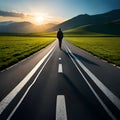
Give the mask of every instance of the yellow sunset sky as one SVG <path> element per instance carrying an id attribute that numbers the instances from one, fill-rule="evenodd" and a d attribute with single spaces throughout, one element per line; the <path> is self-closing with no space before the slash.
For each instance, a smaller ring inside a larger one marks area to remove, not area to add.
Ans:
<path id="1" fill-rule="evenodd" d="M 27 13 L 13 12 L 10 13 L 23 14 L 23 16 L 14 17 L 16 16 L 12 17 L 14 16 L 0 16 L 0 20 L 1 22 L 4 21 L 17 21 L 15 22 L 27 21 L 37 25 L 40 25 L 50 23 L 57 23 L 57 24 L 62 22 L 66 20 L 65 18 L 55 17 L 48 14 L 50 13 L 36 13 L 38 12 L 34 13 L 30 13 L 32 14 Z"/>

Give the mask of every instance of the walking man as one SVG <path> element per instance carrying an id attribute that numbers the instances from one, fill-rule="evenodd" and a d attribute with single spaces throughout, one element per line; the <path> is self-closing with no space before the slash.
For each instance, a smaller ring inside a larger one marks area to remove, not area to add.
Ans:
<path id="1" fill-rule="evenodd" d="M 59 47 L 61 51 L 62 40 L 63 38 L 63 33 L 61 29 L 60 27 L 57 33 L 57 37 L 59 42 Z"/>

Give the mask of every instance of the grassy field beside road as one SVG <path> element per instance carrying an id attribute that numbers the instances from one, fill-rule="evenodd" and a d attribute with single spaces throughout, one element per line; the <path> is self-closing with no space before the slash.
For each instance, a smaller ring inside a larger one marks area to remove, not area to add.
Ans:
<path id="1" fill-rule="evenodd" d="M 94 37 L 96 36 L 92 37 L 93 36 L 89 37 L 79 37 L 75 36 L 77 37 L 73 36 L 75 37 L 66 37 L 65 39 L 75 45 L 85 50 L 86 50 L 95 55 L 110 62 L 120 66 L 120 37 Z"/>
<path id="2" fill-rule="evenodd" d="M 52 42 L 56 39 L 54 36 L 51 36 L 51 38 L 48 34 L 48 36 L 41 36 L 43 37 L 36 36 L 38 37 L 32 36 L 0 36 L 0 70 L 1 70 L 13 64 L 30 55 L 43 48 Z"/>

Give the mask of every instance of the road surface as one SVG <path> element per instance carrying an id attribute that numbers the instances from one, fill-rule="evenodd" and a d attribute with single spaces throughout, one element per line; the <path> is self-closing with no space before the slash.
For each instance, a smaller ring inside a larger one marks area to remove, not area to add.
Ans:
<path id="1" fill-rule="evenodd" d="M 64 40 L 62 46 L 62 50 L 59 49 L 57 40 L 40 51 L 20 62 L 0 72 L 0 120 L 115 120 L 120 119 L 120 69 L 94 56 L 87 52 L 76 47 Z"/>

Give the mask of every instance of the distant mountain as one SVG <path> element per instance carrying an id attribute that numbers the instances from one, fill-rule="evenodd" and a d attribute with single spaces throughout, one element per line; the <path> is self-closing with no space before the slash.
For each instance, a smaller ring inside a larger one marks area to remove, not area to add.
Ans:
<path id="1" fill-rule="evenodd" d="M 76 28 L 82 26 L 86 25 L 91 25 L 91 27 L 89 26 L 88 29 L 94 31 L 94 32 L 96 31 L 98 32 L 105 31 L 103 30 L 108 31 L 106 30 L 110 31 L 112 29 L 116 29 L 117 25 L 118 24 L 119 24 L 119 20 L 118 23 L 116 22 L 116 23 L 112 21 L 118 20 L 120 19 L 120 9 L 116 9 L 118 10 L 114 10 L 103 14 L 91 15 L 86 14 L 80 15 L 77 16 L 62 23 L 58 25 L 53 27 L 54 28 L 49 29 L 49 31 L 55 31 L 59 29 L 57 28 L 62 28 L 62 30 L 67 30 Z M 120 28 L 119 26 L 119 30 L 120 32 Z M 99 29 L 100 26 L 100 31 Z M 103 29 L 104 27 L 104 30 Z"/>
<path id="2" fill-rule="evenodd" d="M 3 25 L 8 25 L 15 22 L 11 21 L 6 21 L 4 22 L 0 22 L 0 26 Z"/>
<path id="3" fill-rule="evenodd" d="M 5 23 L 0 23 L 0 32 L 4 32 L 5 34 L 5 32 L 10 33 L 25 33 L 34 32 L 35 27 L 32 23 L 28 22 L 14 22 L 8 23 L 10 22 L 3 22 Z"/>
<path id="4" fill-rule="evenodd" d="M 113 35 L 117 35 L 120 36 L 120 18 L 119 20 L 113 21 L 109 23 L 102 24 L 98 24 L 94 25 L 94 24 L 85 25 L 71 29 L 64 31 L 64 34 L 67 35 L 71 36 L 75 35 L 80 36 L 102 36 L 111 35 L 109 36 Z"/>
<path id="5" fill-rule="evenodd" d="M 0 33 L 30 33 L 43 32 L 52 27 L 56 25 L 57 24 L 48 23 L 50 24 L 39 25 L 35 25 L 29 22 L 19 22 L 8 21 L 4 22 L 0 22 Z"/>
<path id="6" fill-rule="evenodd" d="M 46 24 L 41 25 L 38 27 L 41 27 L 44 31 L 43 32 L 48 30 L 53 27 L 57 25 L 57 24 L 52 23 L 48 23 Z"/>

